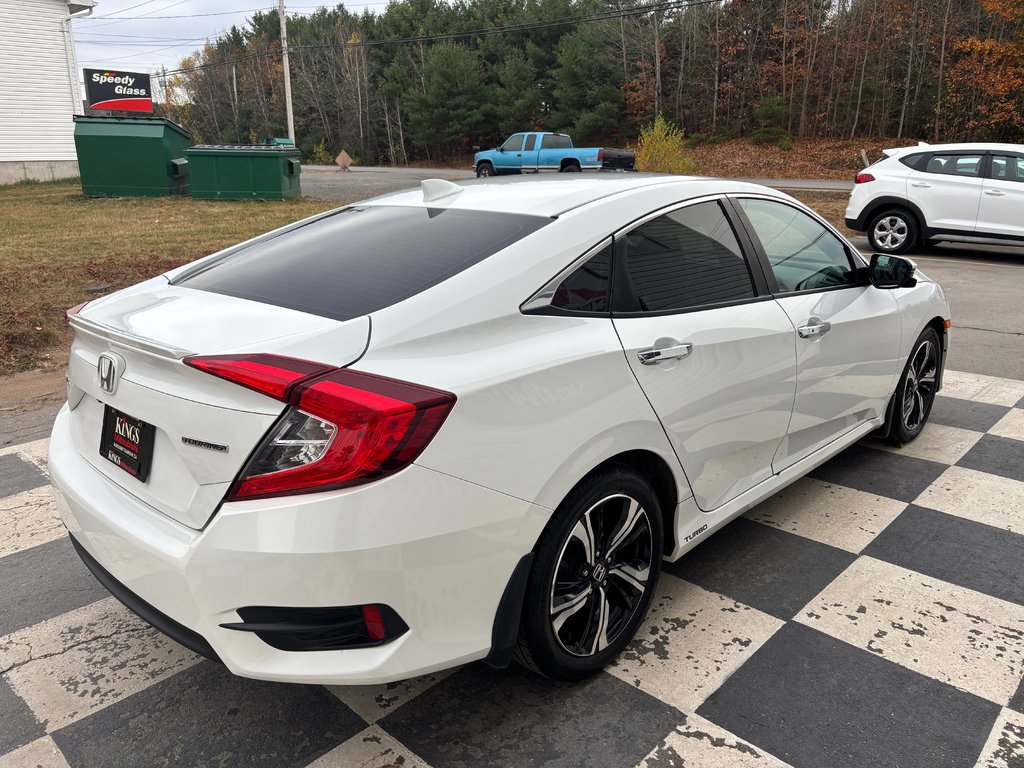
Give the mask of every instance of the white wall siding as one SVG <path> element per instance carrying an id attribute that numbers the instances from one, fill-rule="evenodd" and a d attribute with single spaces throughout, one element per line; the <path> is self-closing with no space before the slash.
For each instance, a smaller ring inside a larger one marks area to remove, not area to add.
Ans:
<path id="1" fill-rule="evenodd" d="M 75 61 L 67 30 L 68 8 L 65 0 L 0 0 L 0 163 L 15 161 L 63 161 L 76 159 L 72 115 L 82 111 Z"/>

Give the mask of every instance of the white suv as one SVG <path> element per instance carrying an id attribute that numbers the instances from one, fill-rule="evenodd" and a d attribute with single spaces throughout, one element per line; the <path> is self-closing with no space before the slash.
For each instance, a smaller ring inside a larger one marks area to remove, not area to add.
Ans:
<path id="1" fill-rule="evenodd" d="M 901 254 L 916 244 L 925 245 L 941 241 L 1011 245 L 1024 242 L 1024 145 L 965 143 L 961 144 L 929 145 L 884 150 L 885 157 L 857 175 L 845 216 L 846 227 L 856 231 L 866 232 L 872 249 L 883 253 Z"/>

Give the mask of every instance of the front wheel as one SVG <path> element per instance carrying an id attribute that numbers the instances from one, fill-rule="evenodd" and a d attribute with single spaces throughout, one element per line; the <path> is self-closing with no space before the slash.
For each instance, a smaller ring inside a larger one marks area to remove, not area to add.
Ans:
<path id="1" fill-rule="evenodd" d="M 492 164 L 488 162 L 482 162 L 477 166 L 476 173 L 476 177 L 481 178 L 492 177 L 494 174 L 494 169 Z"/>
<path id="2" fill-rule="evenodd" d="M 521 664 L 554 679 L 579 680 L 604 668 L 629 644 L 646 614 L 660 574 L 663 542 L 662 517 L 658 500 L 644 480 L 627 467 L 615 467 L 595 475 L 572 492 L 559 507 L 540 540 L 526 590 L 516 658 Z"/>
<path id="3" fill-rule="evenodd" d="M 902 254 L 911 248 L 917 240 L 917 225 L 913 216 L 903 209 L 891 209 L 873 217 L 869 225 L 868 234 L 869 242 L 873 250 L 887 254 Z"/>
<path id="4" fill-rule="evenodd" d="M 900 445 L 913 441 L 921 432 L 929 416 L 936 396 L 941 360 L 941 351 L 939 338 L 934 329 L 927 328 L 919 337 L 913 348 L 896 390 L 890 416 L 888 439 L 891 444 Z"/>

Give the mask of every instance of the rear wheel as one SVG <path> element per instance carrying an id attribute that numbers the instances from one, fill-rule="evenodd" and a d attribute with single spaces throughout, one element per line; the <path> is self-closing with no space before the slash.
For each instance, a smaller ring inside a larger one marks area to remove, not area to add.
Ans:
<path id="1" fill-rule="evenodd" d="M 569 162 L 571 163 L 567 163 L 561 167 L 560 172 L 564 173 L 577 172 L 581 172 L 581 168 L 579 164 L 574 162 Z"/>
<path id="2" fill-rule="evenodd" d="M 913 216 L 905 210 L 899 209 L 889 209 L 873 217 L 869 225 L 868 236 L 872 249 L 878 252 L 889 254 L 902 254 L 911 248 L 917 240 L 917 224 Z"/>
<path id="3" fill-rule="evenodd" d="M 490 177 L 494 175 L 494 170 L 493 165 L 489 162 L 482 162 L 477 166 L 476 173 L 476 177 L 481 178 Z"/>
<path id="4" fill-rule="evenodd" d="M 914 346 L 896 390 L 891 411 L 888 438 L 889 442 L 899 445 L 912 441 L 921 433 L 928 418 L 936 396 L 941 355 L 940 341 L 934 329 L 927 328 L 920 336 Z"/>
<path id="5" fill-rule="evenodd" d="M 629 644 L 647 612 L 660 573 L 663 537 L 661 512 L 658 501 L 646 482 L 627 467 L 614 467 L 592 476 L 561 504 L 539 543 L 527 587 L 516 659 L 525 666 L 557 680 L 579 680 L 605 667 Z"/>

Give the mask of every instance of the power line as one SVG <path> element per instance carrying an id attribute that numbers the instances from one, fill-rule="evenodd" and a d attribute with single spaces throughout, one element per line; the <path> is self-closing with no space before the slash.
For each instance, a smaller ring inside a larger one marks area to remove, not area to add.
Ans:
<path id="1" fill-rule="evenodd" d="M 320 44 L 290 45 L 290 51 L 305 50 L 368 48 L 399 44 L 441 42 L 470 37 L 479 37 L 556 27 L 629 17 L 714 4 L 720 0 L 668 0 L 650 5 L 592 13 L 584 16 L 524 23 L 459 32 L 384 40 L 374 40 L 344 44 Z M 269 56 L 276 55 L 277 51 L 265 50 L 237 58 L 168 71 L 167 75 L 188 73 Z"/>

